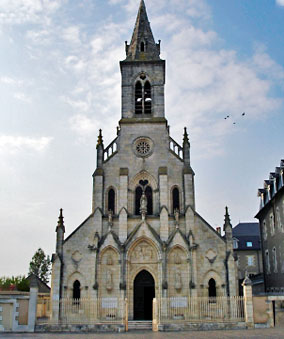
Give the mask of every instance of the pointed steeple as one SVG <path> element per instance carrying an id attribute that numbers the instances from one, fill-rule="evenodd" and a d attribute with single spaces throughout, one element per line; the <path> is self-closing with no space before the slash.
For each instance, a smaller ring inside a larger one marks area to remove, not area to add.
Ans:
<path id="1" fill-rule="evenodd" d="M 144 0 L 141 0 L 133 33 L 132 38 L 130 45 L 126 44 L 126 56 L 127 54 L 126 60 L 140 61 L 151 60 L 160 60 L 160 40 L 157 45 L 155 42 L 148 18 L 145 5 Z"/>
<path id="2" fill-rule="evenodd" d="M 227 241 L 232 240 L 232 227 L 230 217 L 228 210 L 228 208 L 226 205 L 225 212 L 225 218 L 224 223 L 223 230 L 225 233 L 225 237 Z"/>
<path id="3" fill-rule="evenodd" d="M 61 258 L 63 253 L 63 248 L 64 238 L 65 228 L 63 219 L 63 210 L 61 207 L 60 212 L 60 214 L 58 219 L 58 223 L 56 229 L 56 252 Z"/>

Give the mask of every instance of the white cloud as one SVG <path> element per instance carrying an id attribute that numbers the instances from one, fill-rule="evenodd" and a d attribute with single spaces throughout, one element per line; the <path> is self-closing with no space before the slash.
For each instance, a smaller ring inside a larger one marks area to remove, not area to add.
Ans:
<path id="1" fill-rule="evenodd" d="M 28 137 L 17 136 L 5 135 L 0 135 L 0 152 L 3 153 L 7 153 L 12 154 L 25 150 L 29 150 L 37 152 L 41 152 L 45 150 L 48 146 L 52 140 L 52 138 L 50 137 L 42 137 L 38 138 Z"/>
<path id="2" fill-rule="evenodd" d="M 0 79 L 0 82 L 5 84 L 10 85 L 20 86 L 24 83 L 23 82 L 22 80 L 19 80 L 15 78 L 4 76 L 3 75 Z"/>
<path id="3" fill-rule="evenodd" d="M 80 34 L 80 28 L 77 26 L 70 26 L 66 28 L 65 28 L 62 33 L 62 37 L 68 42 L 72 43 L 73 44 L 79 44 L 81 43 Z"/>
<path id="4" fill-rule="evenodd" d="M 76 116 L 71 117 L 69 121 L 71 129 L 77 133 L 81 138 L 85 138 L 87 137 L 96 135 L 98 132 L 100 124 L 95 120 L 91 119 L 85 115 L 81 114 L 74 115 Z"/>
<path id="5" fill-rule="evenodd" d="M 22 101 L 26 103 L 30 103 L 29 104 L 32 102 L 31 98 L 26 95 L 25 93 L 21 92 L 17 92 L 15 93 L 14 94 L 14 98 L 18 100 Z"/>
<path id="6" fill-rule="evenodd" d="M 278 4 L 280 6 L 284 6 L 284 0 L 276 0 L 276 4 Z"/>
<path id="7" fill-rule="evenodd" d="M 60 7 L 65 0 L 1 0 L 0 5 L 0 24 L 12 24 L 35 23 L 40 23 L 43 18 L 46 18 Z"/>

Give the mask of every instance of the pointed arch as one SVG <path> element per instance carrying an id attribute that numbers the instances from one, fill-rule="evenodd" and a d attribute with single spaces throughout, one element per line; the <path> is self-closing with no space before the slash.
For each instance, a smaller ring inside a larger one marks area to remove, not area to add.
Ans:
<path id="1" fill-rule="evenodd" d="M 144 41 L 141 41 L 140 46 L 140 50 L 141 52 L 145 52 L 145 45 Z"/>
<path id="2" fill-rule="evenodd" d="M 79 280 L 75 280 L 73 284 L 73 292 L 72 296 L 74 300 L 75 299 L 79 300 L 81 297 L 81 285 Z"/>
<path id="3" fill-rule="evenodd" d="M 173 214 L 176 209 L 180 211 L 181 210 L 180 207 L 180 192 L 178 187 L 176 186 L 175 185 L 172 189 L 171 195 L 172 205 L 172 212 Z"/>
<path id="4" fill-rule="evenodd" d="M 108 211 L 112 211 L 113 214 L 115 214 L 115 192 L 113 188 L 110 188 L 108 192 Z"/>
<path id="5" fill-rule="evenodd" d="M 208 283 L 208 295 L 209 297 L 213 297 L 215 298 L 217 296 L 216 283 L 215 279 L 211 278 Z"/>

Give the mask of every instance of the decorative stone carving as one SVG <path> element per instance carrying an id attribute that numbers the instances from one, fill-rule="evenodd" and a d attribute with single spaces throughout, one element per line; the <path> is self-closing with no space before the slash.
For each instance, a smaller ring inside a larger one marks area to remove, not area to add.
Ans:
<path id="1" fill-rule="evenodd" d="M 145 218 L 147 211 L 147 198 L 145 194 L 144 189 L 140 200 L 140 211 L 142 218 L 142 220 L 145 220 Z"/>
<path id="2" fill-rule="evenodd" d="M 178 209 L 176 209 L 174 210 L 175 222 L 176 228 L 179 228 L 179 216 L 180 214 Z"/>
<path id="3" fill-rule="evenodd" d="M 110 292 L 113 288 L 113 274 L 111 270 L 107 270 L 106 273 L 106 287 L 107 291 L 109 291 Z"/>
<path id="4" fill-rule="evenodd" d="M 108 213 L 108 225 L 109 231 L 110 231 L 113 225 L 112 219 L 113 215 L 113 214 L 112 210 L 109 210 Z"/>
<path id="5" fill-rule="evenodd" d="M 217 255 L 216 252 L 211 249 L 210 248 L 207 252 L 205 257 L 207 258 L 211 265 L 212 264 L 213 264 L 216 259 Z"/>
<path id="6" fill-rule="evenodd" d="M 182 288 L 182 281 L 181 272 L 178 268 L 175 273 L 175 285 L 174 285 L 176 290 L 179 292 Z"/>
<path id="7" fill-rule="evenodd" d="M 181 258 L 178 252 L 176 251 L 174 254 L 174 263 L 178 265 L 181 264 Z"/>
<path id="8" fill-rule="evenodd" d="M 107 257 L 106 264 L 109 265 L 113 265 L 113 260 L 111 254 L 108 254 Z"/>
<path id="9" fill-rule="evenodd" d="M 135 248 L 131 256 L 131 263 L 136 263 L 155 262 L 156 260 L 156 256 L 155 256 L 153 248 L 151 248 L 147 242 L 143 241 Z"/>
<path id="10" fill-rule="evenodd" d="M 74 265 L 77 271 L 80 262 L 82 259 L 82 254 L 78 251 L 76 251 L 72 253 L 71 258 Z"/>

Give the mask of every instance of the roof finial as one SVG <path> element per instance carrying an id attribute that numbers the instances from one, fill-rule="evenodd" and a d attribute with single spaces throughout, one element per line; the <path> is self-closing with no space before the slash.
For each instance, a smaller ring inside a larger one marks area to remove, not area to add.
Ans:
<path id="1" fill-rule="evenodd" d="M 225 216 L 224 225 L 224 229 L 222 229 L 226 232 L 227 227 L 233 228 L 232 227 L 230 217 L 227 205 L 225 208 Z"/>
<path id="2" fill-rule="evenodd" d="M 188 135 L 187 131 L 187 127 L 184 127 L 183 144 L 184 143 L 189 143 Z"/>
<path id="3" fill-rule="evenodd" d="M 58 228 L 63 228 L 64 232 L 65 230 L 64 223 L 63 210 L 64 209 L 60 208 L 60 212 L 58 220 L 58 222 L 56 230 L 58 230 Z"/>
<path id="4" fill-rule="evenodd" d="M 103 145 L 103 142 L 102 131 L 103 130 L 99 129 L 99 134 L 97 144 L 97 148 L 101 145 Z"/>

